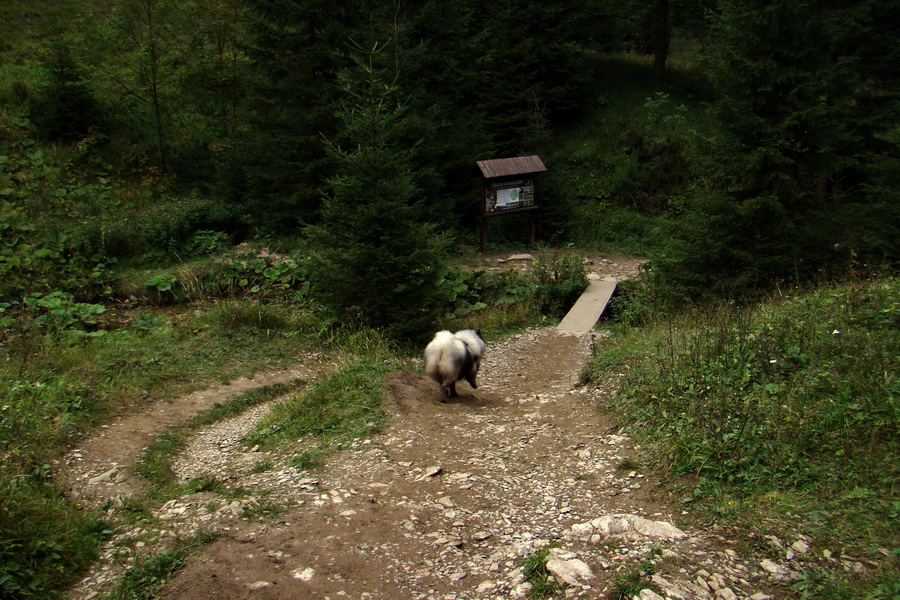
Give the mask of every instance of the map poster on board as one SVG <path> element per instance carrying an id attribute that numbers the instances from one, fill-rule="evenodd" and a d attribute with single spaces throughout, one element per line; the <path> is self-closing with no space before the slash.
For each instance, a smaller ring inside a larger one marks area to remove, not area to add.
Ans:
<path id="1" fill-rule="evenodd" d="M 514 208 L 520 206 L 521 196 L 521 188 L 505 188 L 497 190 L 497 196 L 496 209 L 503 209 Z"/>
<path id="2" fill-rule="evenodd" d="M 485 213 L 490 213 L 535 206 L 533 181 L 526 179 L 512 181 L 506 181 L 494 183 L 485 191 L 485 199 L 484 209 Z"/>

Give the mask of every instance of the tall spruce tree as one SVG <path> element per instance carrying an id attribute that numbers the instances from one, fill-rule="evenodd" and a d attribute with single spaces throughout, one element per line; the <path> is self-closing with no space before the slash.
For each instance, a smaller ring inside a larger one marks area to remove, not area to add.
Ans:
<path id="1" fill-rule="evenodd" d="M 390 16 L 397 25 L 397 42 L 384 62 L 386 68 L 390 67 L 407 109 L 405 127 L 415 143 L 414 159 L 423 189 L 430 193 L 423 210 L 430 221 L 456 225 L 460 214 L 473 209 L 479 197 L 473 161 L 491 156 L 491 133 L 486 125 L 483 107 L 473 100 L 478 94 L 479 84 L 474 67 L 483 49 L 474 40 L 482 24 L 472 0 L 425 0 L 405 3 L 405 10 Z"/>
<path id="2" fill-rule="evenodd" d="M 523 0 L 504 0 L 480 4 L 477 16 L 482 28 L 475 41 L 480 51 L 474 74 L 476 83 L 475 97 L 484 111 L 488 129 L 493 138 L 496 153 L 501 156 L 534 152 L 552 122 L 578 109 L 585 82 L 584 69 L 580 68 L 581 54 L 572 44 L 574 30 L 570 18 L 578 13 L 577 4 L 569 0 L 555 0 L 537 3 Z"/>
<path id="3" fill-rule="evenodd" d="M 666 266 L 674 273 L 694 273 L 687 278 L 702 286 L 733 288 L 764 285 L 780 279 L 806 279 L 820 276 L 822 268 L 845 266 L 851 255 L 865 255 L 868 260 L 896 260 L 898 249 L 898 185 L 884 179 L 884 167 L 897 164 L 896 132 L 898 125 L 897 41 L 898 3 L 868 1 L 833 4 L 802 0 L 721 0 L 714 22 L 709 75 L 718 96 L 712 108 L 727 132 L 716 149 L 722 176 L 715 189 L 698 194 L 686 223 L 685 241 Z"/>
<path id="4" fill-rule="evenodd" d="M 429 330 L 444 302 L 440 281 L 446 244 L 433 225 L 423 222 L 421 202 L 417 201 L 416 177 L 411 161 L 411 149 L 406 141 L 407 116 L 396 98 L 397 88 L 382 79 L 384 74 L 376 68 L 376 55 L 385 47 L 373 45 L 357 57 L 355 68 L 344 73 L 343 82 L 346 98 L 339 111 L 340 135 L 327 148 L 336 164 L 336 174 L 328 180 L 328 192 L 321 210 L 321 223 L 308 229 L 311 243 L 316 250 L 310 262 L 313 285 L 319 297 L 339 318 L 359 321 L 370 326 L 384 328 L 391 337 L 405 339 L 413 338 Z"/>
<path id="5" fill-rule="evenodd" d="M 249 127 L 236 152 L 236 161 L 227 168 L 240 171 L 226 174 L 233 188 L 230 194 L 247 202 L 263 223 L 271 227 L 285 229 L 296 228 L 302 220 L 312 219 L 318 210 L 323 180 L 330 173 L 329 158 L 322 145 L 322 136 L 332 136 L 338 127 L 332 106 L 339 92 L 336 74 L 345 64 L 342 54 L 344 30 L 352 20 L 354 13 L 323 0 L 249 0 L 245 3 L 247 10 L 249 40 L 244 49 L 249 60 L 247 94 Z"/>
<path id="6" fill-rule="evenodd" d="M 46 81 L 35 107 L 35 121 L 42 136 L 54 141 L 74 141 L 87 135 L 92 128 L 99 128 L 102 122 L 101 111 L 88 85 L 82 69 L 77 63 L 70 47 L 58 43 L 53 46 L 45 64 Z"/>

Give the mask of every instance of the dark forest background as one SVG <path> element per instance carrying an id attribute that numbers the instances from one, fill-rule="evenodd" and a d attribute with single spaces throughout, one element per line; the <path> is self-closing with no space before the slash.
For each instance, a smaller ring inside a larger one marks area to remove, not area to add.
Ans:
<path id="1" fill-rule="evenodd" d="M 440 260 L 442 250 L 474 241 L 480 192 L 475 160 L 524 154 L 541 154 L 550 172 L 539 181 L 540 237 L 545 243 L 641 254 L 653 259 L 649 278 L 668 302 L 708 295 L 742 295 L 780 283 L 804 283 L 871 265 L 892 265 L 898 256 L 898 2 L 821 3 L 792 0 L 527 2 L 415 1 L 330 3 L 315 0 L 101 1 L 7 2 L 0 10 L 4 31 L 0 53 L 1 295 L 6 299 L 64 288 L 87 300 L 110 294 L 115 269 L 180 260 L 202 249 L 259 240 L 291 245 L 316 242 L 320 259 L 367 264 L 391 254 L 416 255 L 399 271 L 412 272 Z M 517 242 L 517 223 L 496 223 L 491 242 Z M 374 274 L 362 269 L 353 281 L 327 282 L 323 286 L 364 286 Z M 416 285 L 439 284 L 437 272 Z"/>

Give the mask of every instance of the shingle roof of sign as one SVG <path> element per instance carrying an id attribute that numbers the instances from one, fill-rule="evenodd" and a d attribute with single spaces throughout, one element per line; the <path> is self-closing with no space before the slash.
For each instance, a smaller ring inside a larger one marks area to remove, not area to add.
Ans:
<path id="1" fill-rule="evenodd" d="M 476 162 L 482 173 L 485 178 L 490 178 L 533 173 L 545 171 L 547 170 L 540 158 L 536 155 L 527 156 L 497 159 L 484 160 Z"/>

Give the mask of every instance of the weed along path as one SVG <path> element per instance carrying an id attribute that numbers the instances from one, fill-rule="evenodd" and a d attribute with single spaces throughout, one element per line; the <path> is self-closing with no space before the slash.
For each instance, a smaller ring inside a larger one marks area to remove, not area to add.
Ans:
<path id="1" fill-rule="evenodd" d="M 642 452 L 623 431 L 613 430 L 599 408 L 610 389 L 577 387 L 579 373 L 591 351 L 592 335 L 540 327 L 488 345 L 476 391 L 460 382 L 460 397 L 442 403 L 437 385 L 419 372 L 397 371 L 387 378 L 384 400 L 391 419 L 385 430 L 327 458 L 315 472 L 284 466 L 283 457 L 241 449 L 237 442 L 265 410 L 264 404 L 198 432 L 174 464 L 179 478 L 215 477 L 221 484 L 214 489 L 202 489 L 146 509 L 145 517 L 123 526 L 109 542 L 97 567 L 69 594 L 75 600 L 100 599 L 128 568 L 170 546 L 173 539 L 190 540 L 205 531 L 216 538 L 185 556 L 182 568 L 155 595 L 166 600 L 249 599 L 324 599 L 445 600 L 523 598 L 545 586 L 561 585 L 555 597 L 584 598 L 626 597 L 696 599 L 770 598 L 775 585 L 791 574 L 784 564 L 784 548 L 799 555 L 809 550 L 805 540 L 786 540 L 762 560 L 719 530 L 694 531 L 679 528 L 683 515 L 651 473 L 641 470 Z M 91 480 L 101 464 L 72 474 L 73 481 Z M 90 465 L 94 445 L 82 445 L 82 462 Z"/>

